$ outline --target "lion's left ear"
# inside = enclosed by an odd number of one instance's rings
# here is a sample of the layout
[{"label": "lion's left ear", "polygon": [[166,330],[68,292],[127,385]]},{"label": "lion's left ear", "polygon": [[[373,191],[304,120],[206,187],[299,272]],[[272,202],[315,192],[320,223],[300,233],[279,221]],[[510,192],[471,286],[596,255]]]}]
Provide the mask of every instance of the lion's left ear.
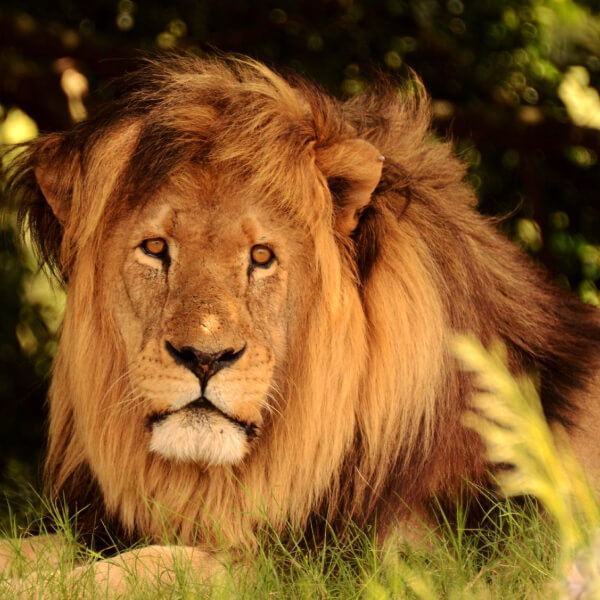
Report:
[{"label": "lion's left ear", "polygon": [[371,201],[371,197],[381,178],[384,157],[373,145],[362,139],[355,139],[346,140],[328,147],[317,149],[316,154],[316,163],[319,168],[326,178],[333,197],[337,230],[341,233],[349,235],[356,229],[362,212]]}]

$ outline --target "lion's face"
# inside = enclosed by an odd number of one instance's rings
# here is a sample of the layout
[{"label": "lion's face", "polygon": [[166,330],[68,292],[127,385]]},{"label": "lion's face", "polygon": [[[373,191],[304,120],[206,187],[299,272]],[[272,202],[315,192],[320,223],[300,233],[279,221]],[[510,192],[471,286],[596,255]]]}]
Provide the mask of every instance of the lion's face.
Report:
[{"label": "lion's face", "polygon": [[[296,228],[287,227],[281,215],[270,214],[238,191],[224,189],[197,175],[198,188],[185,194],[167,186],[151,201],[117,225],[111,245],[119,248],[104,275],[112,283],[117,324],[125,344],[131,382],[131,397],[124,400],[124,412],[132,402],[142,405],[143,421],[137,426],[147,428],[149,450],[165,458],[180,461],[198,461],[209,464],[233,464],[241,461],[260,436],[268,412],[277,410],[278,388],[274,373],[286,362],[291,315],[298,315],[298,294],[289,294],[290,280],[310,259],[309,245]],[[311,292],[304,284],[302,294],[307,298]]]}]

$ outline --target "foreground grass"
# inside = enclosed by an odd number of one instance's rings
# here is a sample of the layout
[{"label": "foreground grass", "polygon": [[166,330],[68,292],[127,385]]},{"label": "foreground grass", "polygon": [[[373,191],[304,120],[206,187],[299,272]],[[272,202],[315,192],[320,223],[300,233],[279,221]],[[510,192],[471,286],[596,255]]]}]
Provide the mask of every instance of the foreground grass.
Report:
[{"label": "foreground grass", "polygon": [[[392,542],[384,549],[378,548],[372,538],[357,530],[352,530],[342,543],[331,536],[319,550],[307,551],[303,540],[284,543],[275,536],[265,541],[249,565],[237,566],[214,581],[201,581],[185,564],[177,565],[174,581],[158,584],[133,578],[122,597],[136,599],[255,598],[360,598],[381,600],[389,598],[548,598],[557,555],[555,530],[533,505],[502,502],[495,505],[483,527],[477,530],[451,529],[442,524],[437,532],[432,531],[425,547],[411,548],[400,542]],[[92,564],[99,557],[78,545],[69,523],[60,523],[58,565],[53,564],[57,545],[33,563],[24,558],[17,564],[13,575],[35,573],[35,580],[27,580],[24,587],[8,576],[4,577],[0,595],[7,600],[24,598],[107,598],[110,594],[95,588],[85,573],[74,583],[69,576],[72,569],[82,564]]]},{"label": "foreground grass", "polygon": [[[312,544],[292,534],[284,541],[275,535],[265,535],[256,555],[246,559],[229,560],[224,556],[224,572],[211,580],[203,580],[183,562],[168,576],[138,578],[133,572],[122,597],[143,600],[209,598],[358,598],[381,600],[401,598],[432,599],[585,599],[600,598],[598,539],[600,516],[597,503],[559,431],[552,436],[546,426],[533,383],[528,379],[514,380],[506,369],[503,351],[498,346],[489,353],[472,341],[462,339],[457,342],[457,354],[467,369],[474,372],[482,393],[473,399],[473,409],[465,418],[465,423],[479,432],[487,444],[489,461],[514,465],[498,475],[499,486],[508,497],[529,494],[530,500],[492,500],[479,528],[468,530],[462,508],[448,518],[443,516],[417,548],[393,539],[379,548],[372,537],[354,528],[340,541],[330,534],[318,549],[307,550]],[[23,557],[0,581],[0,597],[9,600],[23,599],[112,598],[110,590],[94,587],[90,573],[80,568],[75,579],[71,574],[74,568],[93,564],[99,557],[77,543],[72,520],[54,510],[54,519],[60,543],[32,562]],[[31,523],[35,510],[27,510],[8,520],[4,537],[24,538],[18,523]]]}]

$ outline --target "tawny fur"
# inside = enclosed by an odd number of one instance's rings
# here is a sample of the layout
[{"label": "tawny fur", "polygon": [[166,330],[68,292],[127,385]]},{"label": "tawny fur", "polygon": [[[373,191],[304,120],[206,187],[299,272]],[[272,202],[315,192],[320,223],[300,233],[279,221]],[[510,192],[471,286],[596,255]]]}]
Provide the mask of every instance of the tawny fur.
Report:
[{"label": "tawny fur", "polygon": [[[461,373],[449,350],[454,332],[472,332],[486,344],[496,337],[506,342],[514,371],[539,371],[545,414],[577,431],[599,399],[591,387],[599,365],[600,324],[596,310],[550,285],[542,274],[474,210],[474,193],[462,182],[466,167],[453,156],[451,146],[431,136],[429,102],[422,91],[400,93],[385,84],[342,104],[299,79],[287,80],[251,60],[177,58],[150,63],[131,78],[131,90],[105,112],[63,134],[42,137],[30,143],[13,169],[13,186],[44,256],[68,282],[68,302],[52,377],[47,482],[52,495],[94,512],[132,537],[177,538],[184,544],[210,543],[223,535],[231,545],[248,545],[266,522],[280,532],[289,523],[301,527],[322,516],[341,529],[351,518],[362,525],[376,521],[383,528],[413,511],[426,516],[434,496],[443,503],[456,497],[463,478],[486,485],[486,467],[479,440],[459,422],[473,389],[469,377]],[[131,393],[128,361],[113,292],[123,273],[111,256],[112,230],[128,226],[141,206],[161,188],[188,190],[212,184],[195,178],[198,171],[215,174],[212,181],[241,190],[307,238],[301,260],[309,269],[295,285],[311,291],[289,290],[286,303],[290,325],[285,362],[274,366],[261,435],[242,460],[229,468],[166,460],[149,451],[148,434],[135,410],[122,408]],[[354,186],[352,155],[330,151],[360,138],[385,157],[380,182],[364,203],[346,192]],[[51,211],[40,189],[51,189],[59,208]],[[595,443],[591,462],[599,460]]]}]

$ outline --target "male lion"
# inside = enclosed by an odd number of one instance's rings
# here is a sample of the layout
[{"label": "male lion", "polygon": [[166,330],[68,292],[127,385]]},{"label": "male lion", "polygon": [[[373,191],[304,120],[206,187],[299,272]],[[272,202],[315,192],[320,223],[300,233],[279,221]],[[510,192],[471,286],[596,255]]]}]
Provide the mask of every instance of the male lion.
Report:
[{"label": "male lion", "polygon": [[68,301],[51,383],[49,445],[46,472],[50,495],[105,521],[126,540],[147,536],[155,542],[145,556],[169,556],[169,531],[199,566],[218,537],[231,547],[248,547],[266,523],[278,530],[324,519],[339,531],[351,520],[363,526],[376,521],[381,535],[414,514],[427,519],[434,498],[443,505],[454,501],[463,479],[489,486],[480,440],[460,423],[474,385],[453,359],[449,345],[455,332],[473,332],[485,345],[495,338],[503,339],[514,372],[537,370],[546,418],[566,425],[578,454],[592,473],[600,472],[598,384],[600,321],[598,311],[556,288],[475,210],[473,191],[461,182],[466,171],[447,145],[431,137],[429,104],[422,91],[405,97],[386,85],[342,103],[298,79],[286,80],[253,60],[182,57],[153,61],[129,78],[129,91],[100,113],[63,134],[45,135],[29,143],[13,167],[12,184],[42,255],[67,283]]}]

